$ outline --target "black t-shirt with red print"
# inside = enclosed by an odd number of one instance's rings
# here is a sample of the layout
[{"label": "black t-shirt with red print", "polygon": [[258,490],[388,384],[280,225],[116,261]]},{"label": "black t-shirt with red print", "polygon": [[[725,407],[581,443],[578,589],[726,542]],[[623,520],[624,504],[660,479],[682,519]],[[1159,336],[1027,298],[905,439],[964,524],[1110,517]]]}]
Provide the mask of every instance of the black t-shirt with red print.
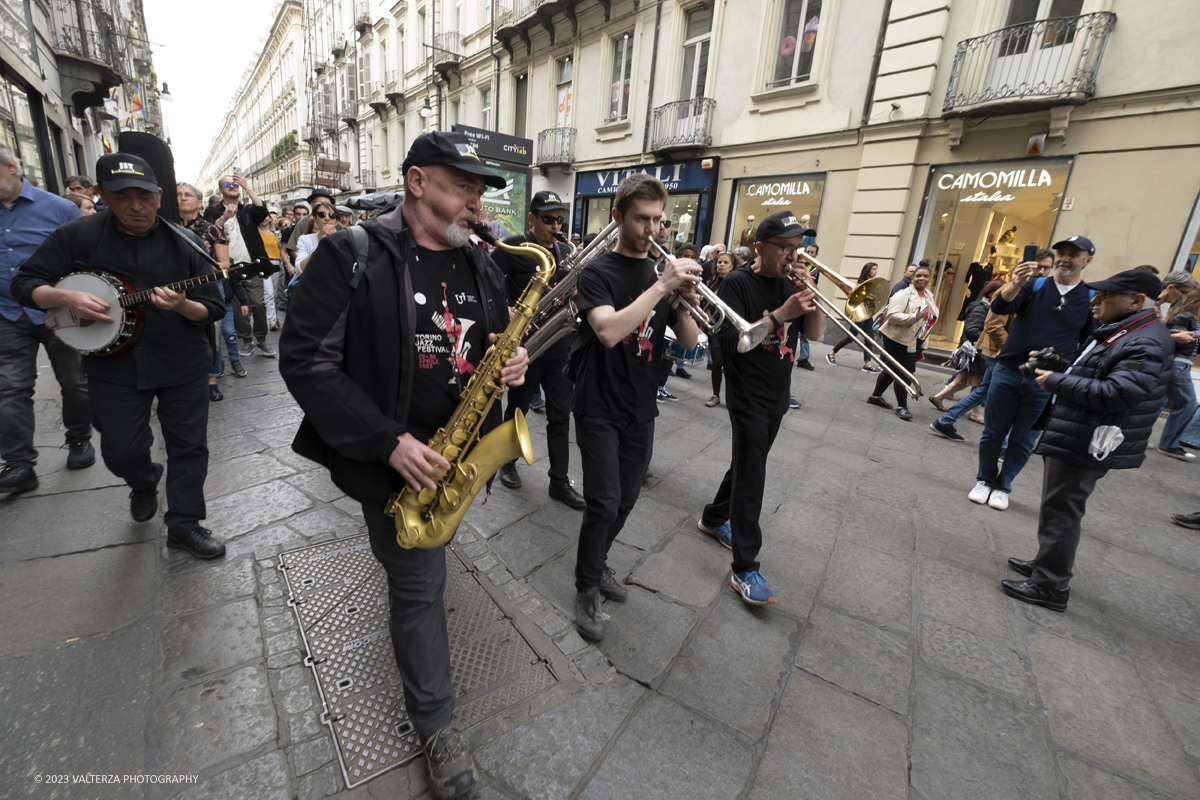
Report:
[{"label": "black t-shirt with red print", "polygon": [[424,443],[449,419],[445,409],[458,407],[461,395],[487,349],[485,317],[476,282],[469,266],[461,261],[458,250],[433,251],[415,245],[415,260],[410,263],[416,313],[416,342],[417,364],[407,425],[408,432]]},{"label": "black t-shirt with red print", "polygon": [[610,252],[593,260],[579,276],[577,284],[578,294],[576,302],[582,318],[579,337],[572,353],[572,371],[576,378],[573,409],[577,415],[626,421],[645,422],[658,415],[656,396],[660,364],[663,354],[665,328],[677,321],[676,311],[664,300],[659,302],[633,332],[612,348],[606,348],[591,330],[586,312],[594,307],[610,306],[619,311],[632,303],[657,280],[654,260],[633,258]]},{"label": "black t-shirt with red print", "polygon": [[[723,369],[727,377],[727,407],[734,410],[751,409],[779,415],[787,412],[790,391],[791,371],[795,360],[800,328],[804,320],[803,316],[785,323],[784,328],[769,334],[761,345],[745,354],[736,351],[738,332],[731,323],[724,324],[718,334],[723,355]],[[788,279],[763,277],[750,269],[732,271],[721,283],[718,296],[741,316],[752,324],[781,306],[796,289]]]}]

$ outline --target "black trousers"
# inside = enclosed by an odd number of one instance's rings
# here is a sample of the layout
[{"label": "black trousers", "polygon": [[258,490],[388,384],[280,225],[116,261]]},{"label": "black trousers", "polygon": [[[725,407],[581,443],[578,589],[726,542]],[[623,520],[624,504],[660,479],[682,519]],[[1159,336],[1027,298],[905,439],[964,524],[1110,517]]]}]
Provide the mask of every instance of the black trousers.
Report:
[{"label": "black trousers", "polygon": [[[875,338],[874,323],[873,318],[867,318],[854,324],[860,329],[867,340],[872,340]],[[855,341],[851,336],[846,336],[834,346],[831,354],[835,355],[842,349]],[[872,360],[870,352],[864,352],[864,364],[870,364]]]},{"label": "black trousers", "polygon": [[245,343],[249,344],[254,341],[265,342],[268,330],[263,278],[257,277],[243,280],[242,284],[247,294],[250,313],[248,318],[237,312],[234,316],[235,326],[238,334]]},{"label": "black trousers", "polygon": [[1081,534],[1081,522],[1085,514],[1087,500],[1094,490],[1096,484],[1109,470],[1079,467],[1051,457],[1044,457],[1043,493],[1039,513],[1038,537],[1039,551],[1034,561],[1033,581],[1055,591],[1065,591],[1069,584]]},{"label": "black trousers", "polygon": [[581,591],[600,585],[607,554],[638,498],[652,454],[653,444],[654,420],[643,422],[609,420],[575,414],[577,444],[580,448],[583,470],[583,493],[586,503],[577,549],[576,588]]},{"label": "black trousers", "polygon": [[702,518],[707,525],[714,528],[728,521],[731,527],[734,559],[732,565],[734,572],[759,571],[757,557],[762,545],[762,531],[759,523],[765,486],[767,457],[784,417],[753,409],[730,409],[729,414],[732,426],[732,456],[731,463],[712,502],[705,507]]},{"label": "black trousers", "polygon": [[[915,373],[917,358],[917,352],[910,353],[907,346],[890,338],[885,335],[881,335],[882,343],[885,351],[895,359],[902,366],[911,373]],[[889,385],[895,383],[894,389],[897,403],[900,407],[907,407],[909,397],[906,391],[884,370],[878,377],[873,395],[880,398]]]},{"label": "black trousers", "polygon": [[515,409],[520,408],[523,414],[528,415],[531,400],[539,385],[543,390],[546,409],[548,446],[550,466],[548,473],[552,484],[568,484],[570,408],[573,396],[573,386],[562,373],[569,360],[571,345],[574,340],[573,334],[556,343],[545,353],[529,365],[523,385],[508,388],[508,400],[504,416],[505,422],[515,417]]},{"label": "black trousers", "polygon": [[169,387],[146,389],[89,378],[88,387],[94,427],[100,434],[100,451],[106,467],[136,491],[158,485],[164,472],[151,461],[152,432],[149,424],[152,402],[158,399],[157,414],[167,452],[166,483],[167,510],[163,518],[169,533],[185,533],[197,528],[206,515],[204,488],[208,466],[207,429],[209,406],[207,375],[187,383]]},{"label": "black trousers", "polygon": [[396,661],[402,680],[407,712],[419,736],[424,738],[450,723],[455,704],[455,691],[451,681],[450,659],[444,596],[447,579],[445,547],[406,550],[397,545],[394,519],[384,515],[382,506],[363,503],[362,507],[374,556],[384,567],[387,577],[390,606],[390,626]]}]

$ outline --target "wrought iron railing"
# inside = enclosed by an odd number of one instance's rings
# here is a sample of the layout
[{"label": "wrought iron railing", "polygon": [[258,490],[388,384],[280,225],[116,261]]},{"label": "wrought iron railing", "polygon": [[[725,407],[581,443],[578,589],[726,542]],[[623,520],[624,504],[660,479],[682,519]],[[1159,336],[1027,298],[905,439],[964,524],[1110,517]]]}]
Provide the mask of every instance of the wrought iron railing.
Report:
[{"label": "wrought iron railing", "polygon": [[[494,24],[496,31],[510,25],[515,21],[514,0],[493,0]],[[520,2],[520,0],[515,0],[515,2]]]},{"label": "wrought iron railing", "polygon": [[364,191],[374,191],[378,185],[374,168],[363,168],[359,178],[360,185]]},{"label": "wrought iron railing", "polygon": [[369,103],[378,101],[382,99],[382,82],[370,82],[363,85],[362,90],[361,97],[365,102]]},{"label": "wrought iron railing", "polygon": [[355,98],[352,96],[343,101],[340,106],[339,118],[343,120],[352,119],[357,119],[358,111],[358,104]]},{"label": "wrought iron railing", "polygon": [[537,151],[537,165],[544,165],[562,164],[566,165],[574,163],[575,159],[574,149],[577,136],[577,129],[561,127],[557,127],[541,131],[538,136]]},{"label": "wrought iron railing", "polygon": [[400,72],[397,70],[389,70],[384,73],[383,84],[385,91],[397,87],[400,81]]},{"label": "wrought iron railing", "polygon": [[959,42],[943,107],[943,112],[960,111],[991,103],[1038,105],[1082,102],[1095,94],[1097,72],[1110,33],[1117,19],[1113,12],[1100,12],[1080,16],[1041,20],[1007,27],[988,34]]},{"label": "wrought iron railing", "polygon": [[462,37],[459,31],[445,31],[435,34],[433,41],[433,60],[435,64],[451,61],[456,62],[461,61],[462,55]]},{"label": "wrought iron railing", "polygon": [[543,5],[552,0],[513,0],[515,20],[521,20],[533,14]]},{"label": "wrought iron railing", "polygon": [[317,120],[318,126],[322,131],[331,132],[336,132],[337,126],[337,119],[335,115],[331,114],[317,114]]},{"label": "wrought iron railing", "polygon": [[698,97],[688,100],[677,101],[654,108],[651,144],[651,150],[696,147],[702,148],[709,146],[712,140],[711,131],[712,119],[716,103],[714,99],[703,97]]},{"label": "wrought iron railing", "polygon": [[127,55],[116,46],[115,37],[90,30],[82,29],[76,26],[61,26],[56,35],[56,45],[59,52],[80,57],[109,65],[119,74],[128,77],[133,73]]}]

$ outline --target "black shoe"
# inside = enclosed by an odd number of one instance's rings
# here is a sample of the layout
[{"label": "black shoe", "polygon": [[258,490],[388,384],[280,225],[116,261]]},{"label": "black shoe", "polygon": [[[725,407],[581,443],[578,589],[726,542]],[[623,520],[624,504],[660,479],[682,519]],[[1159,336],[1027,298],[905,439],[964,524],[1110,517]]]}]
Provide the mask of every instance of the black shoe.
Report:
[{"label": "black shoe", "polygon": [[550,497],[560,501],[574,509],[581,510],[586,509],[586,502],[582,496],[569,483],[561,484],[550,483],[548,492]]},{"label": "black shoe", "polygon": [[216,384],[210,384],[208,388],[210,400],[214,402],[223,400],[224,396]]},{"label": "black shoe", "polygon": [[811,364],[809,359],[805,358],[807,359],[802,359],[796,362],[796,368],[812,371],[816,368]]},{"label": "black shoe", "polygon": [[24,467],[5,466],[0,471],[0,494],[14,494],[22,492],[32,491],[38,488],[39,483],[33,468],[28,466]]},{"label": "black shoe", "polygon": [[522,488],[522,482],[513,461],[501,466],[500,473],[500,478],[501,482],[505,487],[516,490]]},{"label": "black shoe", "polygon": [[479,780],[475,765],[471,756],[469,739],[457,726],[451,725],[437,731],[428,737],[423,744],[430,790],[434,796],[443,800],[467,796]]},{"label": "black shoe", "polygon": [[77,470],[86,468],[92,466],[95,462],[95,450],[89,440],[68,443],[69,454],[67,460],[67,469],[72,470]]},{"label": "black shoe", "polygon": [[677,367],[675,374],[676,377],[689,380],[692,378],[692,375],[685,370],[685,369],[681,367]]},{"label": "black shoe", "polygon": [[1010,569],[1026,577],[1031,577],[1034,567],[1034,562],[1031,560],[1022,560],[1014,557],[1010,557],[1007,562]]},{"label": "black shoe", "polygon": [[1185,528],[1196,530],[1200,530],[1200,512],[1183,515],[1172,515],[1171,519],[1175,524]]},{"label": "black shoe", "polygon": [[1021,581],[1001,580],[1002,587],[1005,594],[1026,603],[1041,606],[1057,612],[1065,612],[1069,596],[1069,589],[1061,592],[1048,589],[1030,580]]},{"label": "black shoe", "polygon": [[591,642],[601,642],[605,635],[605,624],[600,615],[600,587],[592,587],[584,591],[577,591],[574,608],[576,626],[578,631],[583,638]]},{"label": "black shoe", "polygon": [[533,399],[530,404],[530,410],[536,412],[544,412],[545,408],[545,399],[539,396]]},{"label": "black shoe", "polygon": [[[140,490],[134,490],[130,492],[130,508],[133,519],[137,522],[143,522],[152,519],[158,511],[157,482],[154,486]],[[160,481],[163,474],[162,465],[154,464],[160,468]]]},{"label": "black shoe", "polygon": [[894,407],[884,399],[882,397],[870,396],[866,402],[884,409],[890,410]]},{"label": "black shoe", "polygon": [[912,421],[913,416],[909,410],[906,406],[901,406],[896,409],[896,415],[901,419],[907,421]]},{"label": "black shoe", "polygon": [[628,597],[628,590],[616,580],[614,570],[605,566],[602,576],[600,588],[600,593],[605,597],[616,602],[625,602]]},{"label": "black shoe", "polygon": [[211,531],[202,527],[198,527],[194,530],[181,534],[168,533],[167,546],[171,548],[186,550],[199,559],[212,559],[225,555],[226,550],[225,545],[213,537]]},{"label": "black shoe", "polygon": [[931,431],[953,441],[964,441],[964,437],[956,431],[955,427],[951,424],[934,421],[929,427]]}]

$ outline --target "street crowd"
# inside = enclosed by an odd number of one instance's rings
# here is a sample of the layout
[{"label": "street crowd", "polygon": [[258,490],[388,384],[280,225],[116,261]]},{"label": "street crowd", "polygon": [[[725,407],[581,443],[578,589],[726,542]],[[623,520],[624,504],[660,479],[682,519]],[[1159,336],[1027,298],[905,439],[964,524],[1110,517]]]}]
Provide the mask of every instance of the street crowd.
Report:
[{"label": "street crowd", "polygon": [[[150,165],[133,154],[113,153],[98,160],[95,177],[73,176],[62,198],[31,186],[12,151],[0,147],[0,260],[0,492],[15,496],[38,488],[33,396],[39,347],[45,348],[59,386],[68,469],[86,469],[95,463],[94,427],[106,467],[129,484],[131,517],[144,522],[157,516],[159,483],[165,478],[167,544],[202,558],[220,558],[226,549],[203,522],[209,404],[223,400],[222,380],[247,378],[261,359],[275,359],[306,415],[295,448],[331,469],[335,482],[362,503],[375,554],[389,571],[396,652],[412,717],[424,740],[434,793],[452,797],[474,781],[466,744],[450,727],[444,612],[438,617],[445,567],[434,550],[399,550],[382,499],[403,484],[431,490],[448,460],[425,445],[454,410],[492,336],[499,334],[537,267],[528,258],[483,242],[463,223],[478,217],[482,187],[498,181],[449,133],[418,136],[404,164],[406,194],[378,210],[360,214],[321,189],[283,209],[266,205],[240,171],[221,177],[218,193],[206,198],[189,182],[175,187],[184,238],[203,247],[188,251],[174,225],[157,217],[161,193]],[[795,371],[855,366],[877,377],[865,402],[911,423],[910,392],[886,362],[914,372],[938,318],[929,263],[909,265],[880,313],[857,324],[879,350],[848,357],[849,335],[814,366],[809,342],[825,333],[806,263],[819,257],[817,234],[783,210],[762,221],[752,247],[676,242],[673,257],[657,265],[647,239],[666,244],[665,192],[654,178],[632,176],[616,194],[617,244],[575,277],[580,331],[530,362],[519,348],[501,374],[509,400],[490,425],[534,409],[546,414],[551,498],[584,512],[576,576],[576,625],[593,642],[605,636],[600,597],[620,603],[627,593],[605,561],[648,473],[657,403],[680,401],[667,382],[698,379],[688,368],[711,372],[710,408],[726,405],[734,444],[730,470],[697,524],[733,552],[731,587],[751,606],[775,602],[757,560],[766,458],[784,413],[804,413],[790,386]],[[1087,499],[1107,472],[1141,466],[1157,419],[1169,410],[1156,450],[1187,463],[1200,448],[1200,415],[1191,376],[1200,330],[1200,286],[1190,275],[1141,265],[1089,283],[1086,274],[1098,247],[1078,233],[1018,264],[1006,280],[979,281],[963,308],[956,374],[928,399],[940,414],[928,430],[951,443],[965,442],[955,425],[964,417],[982,424],[976,476],[963,476],[963,500],[1006,511],[1015,480],[1035,453],[1045,464],[1035,552],[1013,555],[1008,564],[1022,579],[1002,581],[1002,591],[1021,601],[1065,612]],[[144,332],[127,350],[102,357],[79,354],[46,328],[44,310],[66,307],[80,320],[106,321],[114,310],[55,284],[70,271],[108,269],[151,297],[144,307]],[[673,302],[678,296],[696,303],[699,282],[769,334],[751,353],[739,352],[735,331],[710,331],[704,358],[668,358],[669,351],[695,353],[702,327]],[[552,192],[537,192],[529,203],[526,233],[505,243],[537,245],[566,265],[591,243],[561,236],[568,206]],[[583,457],[581,493],[567,474],[570,414]],[[168,456],[166,466],[151,462],[150,410],[154,400]],[[251,270],[176,292],[165,284],[253,266]],[[97,244],[79,263],[75,239],[94,229]],[[499,470],[504,487],[522,485],[515,460]],[[1200,512],[1171,518],[1182,527],[1200,529]],[[866,264],[857,282],[877,277],[878,265]],[[267,338],[285,320],[277,352]],[[404,637],[430,643],[417,654]],[[348,229],[362,227],[361,247]]]}]

